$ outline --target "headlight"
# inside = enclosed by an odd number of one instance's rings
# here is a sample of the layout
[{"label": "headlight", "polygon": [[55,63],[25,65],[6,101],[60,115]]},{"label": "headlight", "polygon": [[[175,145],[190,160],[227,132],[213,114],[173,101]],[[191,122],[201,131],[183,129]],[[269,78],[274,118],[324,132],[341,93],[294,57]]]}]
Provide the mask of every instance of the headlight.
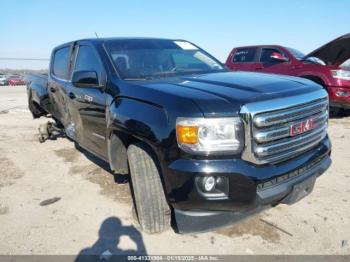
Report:
[{"label": "headlight", "polygon": [[179,117],[176,122],[176,127],[177,141],[180,148],[187,152],[205,155],[214,154],[236,154],[242,151],[244,143],[244,129],[242,121],[238,117],[222,118],[183,118]]},{"label": "headlight", "polygon": [[346,80],[350,80],[350,71],[344,70],[340,69],[342,70],[331,70],[332,76],[335,78]]}]

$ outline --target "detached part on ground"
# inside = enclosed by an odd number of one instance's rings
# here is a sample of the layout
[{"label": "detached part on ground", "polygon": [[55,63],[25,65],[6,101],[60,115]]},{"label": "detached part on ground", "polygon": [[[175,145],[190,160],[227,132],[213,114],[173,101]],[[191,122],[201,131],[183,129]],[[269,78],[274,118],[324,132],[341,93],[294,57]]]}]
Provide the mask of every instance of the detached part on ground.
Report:
[{"label": "detached part on ground", "polygon": [[45,123],[40,125],[38,129],[39,133],[38,138],[39,142],[42,143],[49,139],[55,139],[56,137],[64,134],[63,130],[54,122],[49,121]]}]

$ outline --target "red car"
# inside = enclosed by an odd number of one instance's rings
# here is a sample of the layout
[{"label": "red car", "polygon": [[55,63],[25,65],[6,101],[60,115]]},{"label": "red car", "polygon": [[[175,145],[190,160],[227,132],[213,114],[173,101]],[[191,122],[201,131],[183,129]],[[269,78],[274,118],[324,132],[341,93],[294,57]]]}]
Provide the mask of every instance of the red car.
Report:
[{"label": "red car", "polygon": [[249,46],[234,48],[229,55],[226,62],[226,66],[233,70],[262,72],[297,76],[313,80],[326,88],[329,94],[331,104],[333,112],[337,112],[342,108],[350,109],[350,33],[332,41],[319,48],[307,55],[305,55],[296,49],[275,45],[269,45]]},{"label": "red car", "polygon": [[25,82],[21,76],[12,76],[8,78],[7,81],[8,85],[10,86],[25,85]]}]

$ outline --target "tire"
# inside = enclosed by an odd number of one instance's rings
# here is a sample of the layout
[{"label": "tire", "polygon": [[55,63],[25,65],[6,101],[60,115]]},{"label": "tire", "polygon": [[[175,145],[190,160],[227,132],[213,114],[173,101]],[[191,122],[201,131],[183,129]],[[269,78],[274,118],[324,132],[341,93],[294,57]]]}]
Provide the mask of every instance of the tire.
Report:
[{"label": "tire", "polygon": [[330,107],[330,114],[329,112],[330,117],[337,117],[340,113],[342,111],[341,108],[335,107]]},{"label": "tire", "polygon": [[129,146],[127,152],[131,176],[131,182],[133,194],[135,212],[141,230],[147,233],[159,233],[165,231],[170,227],[171,211],[167,203],[159,173],[156,162],[147,146],[142,143],[136,143]]}]

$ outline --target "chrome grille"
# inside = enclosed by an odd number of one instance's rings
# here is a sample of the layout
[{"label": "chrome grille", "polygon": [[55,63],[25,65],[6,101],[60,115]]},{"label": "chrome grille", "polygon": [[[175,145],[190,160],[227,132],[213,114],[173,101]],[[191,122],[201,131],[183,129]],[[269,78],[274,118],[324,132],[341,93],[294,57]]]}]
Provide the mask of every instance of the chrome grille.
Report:
[{"label": "chrome grille", "polygon": [[311,116],[327,109],[328,105],[328,101],[329,100],[325,99],[320,101],[314,101],[309,104],[299,106],[296,108],[287,109],[277,112],[262,114],[254,118],[254,124],[258,127],[263,127],[275,125],[279,125],[297,120]]},{"label": "chrome grille", "polygon": [[[241,116],[245,123],[246,131],[246,137],[251,137],[251,139],[246,139],[246,148],[243,154],[243,159],[259,164],[276,163],[290,159],[299,155],[317,145],[327,136],[328,114],[328,95],[323,89],[312,93],[302,95],[290,98],[282,98],[272,101],[255,102],[244,106],[241,111]],[[291,134],[291,126],[311,119],[313,122],[313,129],[298,134]]]},{"label": "chrome grille", "polygon": [[[253,121],[252,131],[254,140],[253,145],[254,154],[258,160],[268,162],[274,162],[295,156],[319,143],[326,135],[328,118],[328,99],[326,98],[302,105],[277,111],[259,114],[254,117]],[[308,120],[309,119],[313,119],[314,123],[314,128],[295,136],[291,136],[290,131],[291,125]]]}]

